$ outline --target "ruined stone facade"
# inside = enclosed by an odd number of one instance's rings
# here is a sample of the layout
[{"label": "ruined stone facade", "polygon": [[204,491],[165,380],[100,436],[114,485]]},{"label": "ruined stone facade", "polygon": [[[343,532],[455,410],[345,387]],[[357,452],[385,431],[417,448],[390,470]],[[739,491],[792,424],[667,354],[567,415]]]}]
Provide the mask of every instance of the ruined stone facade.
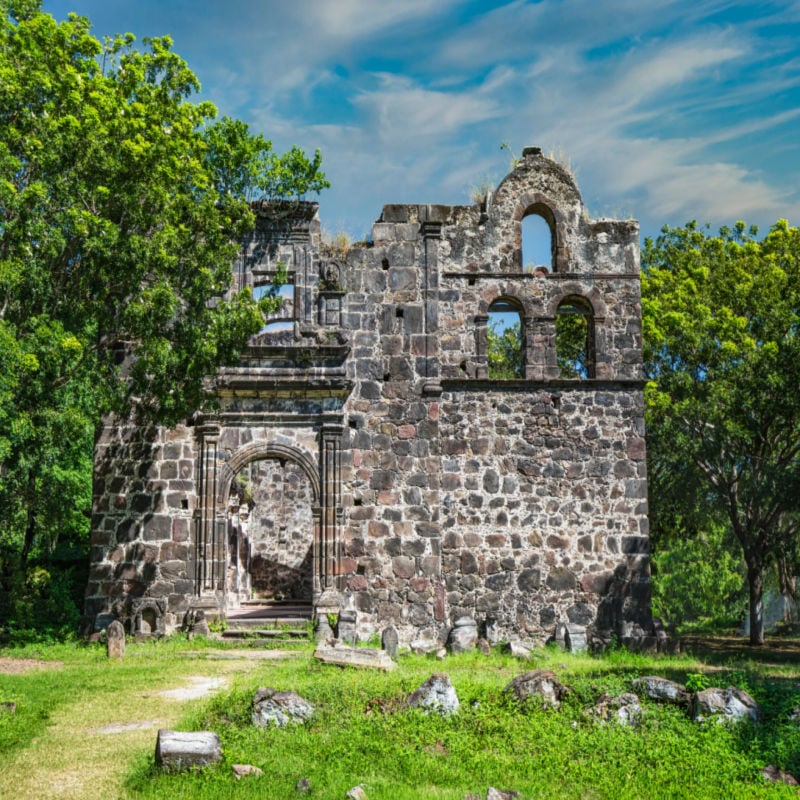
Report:
[{"label": "ruined stone facade", "polygon": [[[570,173],[531,147],[494,193],[475,205],[387,205],[372,230],[372,242],[336,252],[321,243],[316,204],[302,203],[288,214],[264,207],[234,269],[233,288],[266,286],[282,262],[290,275],[284,306],[234,367],[223,369],[214,382],[219,407],[175,429],[142,430],[110,420],[97,450],[92,566],[86,604],[87,621],[100,628],[115,616],[134,622],[143,597],[160,600],[166,630],[175,629],[191,607],[224,613],[249,595],[325,602],[356,613],[358,633],[365,637],[393,623],[403,640],[443,640],[455,619],[468,614],[496,637],[544,641],[568,626],[601,636],[630,636],[650,626],[647,507],[643,413],[638,224],[634,221],[590,220]],[[521,325],[521,366],[511,379],[491,378],[487,348],[490,316],[496,309],[517,314]],[[557,357],[558,316],[565,310],[580,316],[585,329],[580,370],[567,373]],[[551,264],[525,270],[520,227],[529,214],[543,218],[551,239]]]}]

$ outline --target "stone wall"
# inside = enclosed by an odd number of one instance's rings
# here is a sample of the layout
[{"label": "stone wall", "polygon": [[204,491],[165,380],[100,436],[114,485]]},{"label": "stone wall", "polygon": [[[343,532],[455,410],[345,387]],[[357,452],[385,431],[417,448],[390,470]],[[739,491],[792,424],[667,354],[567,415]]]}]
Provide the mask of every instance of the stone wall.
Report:
[{"label": "stone wall", "polygon": [[[590,220],[570,174],[529,147],[520,163],[491,196],[472,206],[387,205],[373,228],[371,242],[333,253],[321,242],[315,205],[259,209],[257,225],[234,268],[234,288],[268,283],[281,261],[294,286],[291,331],[259,333],[238,364],[221,371],[214,382],[219,410],[196,415],[193,430],[155,431],[152,445],[118,444],[98,452],[94,564],[87,614],[108,613],[134,591],[144,595],[167,591],[161,563],[177,578],[181,558],[192,585],[171,585],[167,593],[170,624],[185,605],[233,607],[243,585],[262,581],[264,593],[284,590],[252,570],[231,580],[234,542],[259,539],[270,559],[304,572],[314,604],[322,593],[355,612],[362,637],[394,623],[403,639],[442,640],[457,617],[467,614],[498,636],[545,640],[569,624],[602,636],[631,634],[650,625],[645,455],[641,369],[638,226],[635,221]],[[497,301],[520,312],[523,364],[518,378],[503,381],[490,377],[487,352],[489,313]],[[587,320],[586,375],[567,380],[556,358],[557,317],[564,303],[579,303]],[[520,223],[532,212],[544,218],[552,235],[552,264],[524,272]],[[242,519],[235,475],[268,465],[257,523]],[[297,488],[291,498],[297,541],[273,536],[285,511],[275,487],[290,475]],[[118,537],[150,554],[149,572],[118,545]],[[298,562],[303,547],[311,541],[311,558]],[[134,567],[117,571],[113,559]],[[137,582],[120,582],[129,571]]]}]

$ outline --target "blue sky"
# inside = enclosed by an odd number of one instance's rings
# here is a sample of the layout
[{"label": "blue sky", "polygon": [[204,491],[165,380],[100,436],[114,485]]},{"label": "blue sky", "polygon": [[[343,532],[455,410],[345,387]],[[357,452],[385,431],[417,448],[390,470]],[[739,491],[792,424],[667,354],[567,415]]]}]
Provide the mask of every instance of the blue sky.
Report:
[{"label": "blue sky", "polygon": [[664,223],[679,225],[693,218],[717,228],[741,218],[765,231],[779,216],[800,225],[800,0],[753,3],[721,0],[561,0],[497,2],[462,0],[44,0],[44,10],[61,19],[71,10],[91,18],[96,36],[129,31],[140,37],[169,34],[202,83],[202,97],[215,103],[221,113],[241,118],[283,150],[296,143],[308,150],[319,146],[333,187],[320,196],[322,227],[362,238],[387,202],[467,203],[472,186],[501,179],[508,170],[510,156],[499,147],[505,141],[515,153],[531,143],[571,164],[591,216],[636,217],[644,235],[655,235]]}]

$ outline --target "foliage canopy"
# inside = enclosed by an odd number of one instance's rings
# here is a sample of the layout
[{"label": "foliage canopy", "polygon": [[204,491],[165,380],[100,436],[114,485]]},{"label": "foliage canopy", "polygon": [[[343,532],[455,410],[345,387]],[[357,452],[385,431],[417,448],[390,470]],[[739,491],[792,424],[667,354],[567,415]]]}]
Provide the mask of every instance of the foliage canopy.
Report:
[{"label": "foliage canopy", "polygon": [[781,219],[761,241],[741,222],[713,236],[691,223],[682,228],[664,228],[657,241],[647,240],[643,253],[643,308],[651,494],[656,529],[687,533],[720,516],[727,520],[745,555],[750,589],[751,641],[763,642],[762,598],[764,568],[771,561],[785,558],[795,546],[800,500],[800,339],[800,231]]},{"label": "foliage canopy", "polygon": [[88,510],[92,438],[103,413],[130,410],[170,425],[204,403],[203,380],[221,364],[233,361],[277,301],[269,296],[256,302],[248,290],[230,296],[231,266],[243,234],[253,226],[250,199],[294,199],[327,186],[319,153],[309,160],[298,147],[279,157],[261,135],[251,135],[245,124],[225,118],[215,122],[216,110],[210,103],[188,101],[200,84],[185,62],[172,51],[169,37],[144,40],[141,52],[130,33],[100,42],[91,33],[89,19],[73,15],[62,23],[41,12],[39,0],[5,0],[0,28],[0,503],[0,572],[7,588],[15,559],[23,564],[38,545],[52,551],[60,531],[87,528],[75,515]]}]

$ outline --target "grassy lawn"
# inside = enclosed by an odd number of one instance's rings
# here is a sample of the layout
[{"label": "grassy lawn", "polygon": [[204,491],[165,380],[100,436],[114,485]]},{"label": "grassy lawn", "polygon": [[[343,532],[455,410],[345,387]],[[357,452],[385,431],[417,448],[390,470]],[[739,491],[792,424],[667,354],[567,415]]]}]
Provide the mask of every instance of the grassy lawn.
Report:
[{"label": "grassy lawn", "polygon": [[[16,714],[0,713],[0,798],[293,798],[299,778],[311,782],[306,797],[343,799],[349,787],[363,783],[370,799],[464,798],[469,792],[484,795],[488,786],[516,790],[527,798],[710,798],[797,797],[794,788],[765,783],[758,770],[771,763],[800,776],[800,724],[788,719],[789,711],[800,703],[800,662],[794,659],[766,661],[708,650],[703,657],[644,657],[618,652],[600,658],[540,650],[530,665],[499,654],[453,656],[442,662],[426,656],[402,656],[397,671],[387,674],[339,668],[314,662],[307,644],[292,659],[219,658],[221,650],[177,639],[129,646],[124,662],[108,662],[101,646],[61,645],[0,652],[2,656],[60,662],[60,666],[34,666],[18,673],[0,669],[0,701],[17,702]],[[764,708],[764,723],[731,727],[693,724],[680,709],[644,702],[645,718],[637,729],[600,724],[586,713],[601,693],[620,694],[633,676],[657,674],[682,682],[690,675],[711,685],[736,685],[749,691]],[[161,775],[152,765],[157,728],[217,731],[223,742],[224,764],[197,775]],[[298,692],[316,706],[317,714],[308,726],[282,730],[253,728],[249,721],[252,696],[259,685]],[[521,710],[501,692],[512,677],[537,666],[551,669],[574,690],[559,711]],[[447,671],[461,700],[461,713],[450,720],[402,708],[402,699],[432,673]],[[265,777],[234,780],[230,764],[249,763],[264,769]],[[217,687],[214,696],[184,699],[165,690]]]}]

